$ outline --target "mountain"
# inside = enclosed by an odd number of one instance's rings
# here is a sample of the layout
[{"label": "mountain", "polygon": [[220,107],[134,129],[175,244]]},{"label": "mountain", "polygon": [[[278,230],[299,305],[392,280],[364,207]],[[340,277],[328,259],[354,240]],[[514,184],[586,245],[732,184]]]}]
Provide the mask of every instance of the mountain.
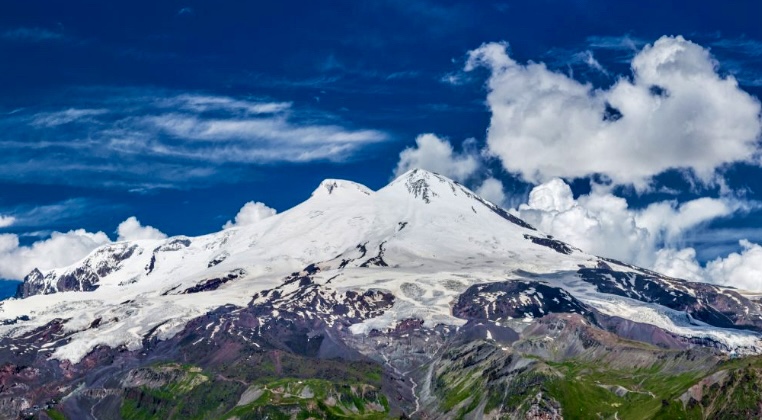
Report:
[{"label": "mountain", "polygon": [[19,286],[15,297],[0,305],[0,415],[6,418],[398,418],[628,418],[759,415],[762,400],[743,391],[762,382],[762,304],[756,295],[735,289],[674,279],[618,261],[592,256],[547,235],[445,176],[413,169],[376,192],[350,181],[325,180],[303,204],[256,223],[203,236],[113,243],[100,248],[73,265],[46,271],[33,270]]}]

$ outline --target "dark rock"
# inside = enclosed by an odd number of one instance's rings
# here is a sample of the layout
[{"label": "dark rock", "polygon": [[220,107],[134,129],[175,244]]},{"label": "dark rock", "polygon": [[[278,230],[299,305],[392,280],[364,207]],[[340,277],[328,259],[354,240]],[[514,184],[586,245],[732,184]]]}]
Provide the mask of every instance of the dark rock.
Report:
[{"label": "dark rock", "polygon": [[525,239],[529,240],[535,244],[550,248],[559,253],[568,255],[573,253],[577,249],[561,241],[554,239],[550,237],[544,238],[539,237],[525,234],[524,237]]},{"label": "dark rock", "polygon": [[229,256],[229,253],[225,252],[219,254],[212,259],[212,260],[208,262],[207,267],[208,268],[214,267],[215,266],[221,263],[226,260]]},{"label": "dark rock", "polygon": [[189,294],[215,290],[224,284],[232,280],[238,279],[246,274],[245,270],[241,269],[236,269],[227,274],[226,276],[204,280],[193,286],[184,290],[181,294]]},{"label": "dark rock", "polygon": [[566,290],[549,286],[543,283],[535,281],[522,281],[517,280],[475,285],[468,288],[458,299],[453,308],[453,315],[460,318],[472,320],[486,320],[497,321],[512,318],[522,318],[529,316],[536,318],[542,317],[551,313],[576,313],[593,319],[593,313],[588,307],[569,294]]},{"label": "dark rock", "polygon": [[[685,312],[695,319],[716,327],[750,329],[762,332],[762,309],[760,305],[732,290],[712,285],[669,278],[648,270],[641,270],[628,272],[614,270],[604,263],[606,268],[582,268],[577,272],[581,279],[596,286],[599,292],[612,294],[650,303],[655,303],[679,311]],[[625,265],[613,260],[606,260],[614,264]],[[599,262],[598,267],[605,267]],[[624,265],[629,268],[633,266]]]}]

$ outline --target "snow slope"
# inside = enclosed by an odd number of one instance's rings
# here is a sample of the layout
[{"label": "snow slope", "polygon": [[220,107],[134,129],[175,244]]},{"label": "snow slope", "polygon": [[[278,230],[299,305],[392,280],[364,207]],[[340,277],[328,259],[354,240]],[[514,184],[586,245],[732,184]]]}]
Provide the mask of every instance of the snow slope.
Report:
[{"label": "snow slope", "polygon": [[[246,306],[258,292],[281,286],[288,275],[307,269],[317,284],[340,291],[382,290],[395,294],[394,308],[351,328],[357,335],[392,327],[400,321],[411,318],[423,320],[425,326],[447,325],[460,326],[466,321],[452,316],[452,304],[470,285],[530,277],[563,288],[579,300],[604,313],[654,325],[681,336],[712,339],[734,351],[758,352],[762,347],[758,333],[713,327],[690,319],[684,313],[656,304],[600,292],[592,283],[581,281],[577,269],[598,267],[601,260],[548,237],[446,177],[420,170],[412,170],[376,192],[350,181],[324,180],[308,200],[289,210],[256,223],[198,237],[185,237],[117,243],[105,246],[71,266],[43,272],[36,271],[27,276],[25,288],[29,297],[0,302],[0,336],[18,336],[57,319],[65,319],[65,329],[75,333],[67,342],[48,345],[54,358],[78,361],[97,345],[120,346],[138,350],[147,335],[165,339],[180,331],[187,321],[226,304]],[[621,266],[624,271],[638,269]]]}]

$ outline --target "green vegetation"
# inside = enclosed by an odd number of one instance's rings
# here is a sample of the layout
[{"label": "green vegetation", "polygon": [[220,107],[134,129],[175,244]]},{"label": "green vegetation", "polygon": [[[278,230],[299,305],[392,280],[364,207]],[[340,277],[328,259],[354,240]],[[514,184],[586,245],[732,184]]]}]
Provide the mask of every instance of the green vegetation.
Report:
[{"label": "green vegetation", "polygon": [[550,381],[544,385],[547,392],[561,404],[565,418],[588,418],[592,415],[603,418],[638,419],[653,418],[663,407],[663,401],[670,401],[677,398],[704,376],[705,372],[691,372],[673,375],[663,371],[662,366],[657,364],[647,369],[618,369],[594,363],[572,360],[562,363],[549,365],[562,373],[562,377]]},{"label": "green vegetation", "polygon": [[208,373],[197,367],[177,364],[158,364],[146,369],[141,375],[147,379],[145,385],[127,389],[124,396],[120,415],[126,420],[171,419],[229,419],[294,418],[359,419],[378,420],[388,418],[390,409],[387,399],[380,391],[381,368],[361,372],[375,384],[359,382],[339,382],[322,379],[287,378],[271,380],[265,378],[249,383]]},{"label": "green vegetation", "polygon": [[360,383],[366,383],[380,387],[382,378],[382,367],[377,363],[366,361],[352,361],[336,359],[321,359],[304,357],[288,352],[274,351],[276,352],[254,352],[248,358],[239,360],[229,365],[219,366],[217,371],[223,376],[240,380],[246,383],[265,383],[274,381],[284,378],[294,378],[309,379],[314,378],[323,379],[333,382]]},{"label": "green vegetation", "polygon": [[[623,356],[607,354],[610,358],[606,361],[574,357],[558,362],[545,361],[535,356],[515,353],[486,344],[474,343],[446,352],[435,367],[433,390],[440,402],[439,409],[455,418],[479,415],[475,410],[483,409],[484,414],[497,412],[520,417],[557,413],[568,419],[655,419],[762,418],[762,357],[751,357],[720,362],[716,357],[701,353],[662,350],[650,348]],[[634,354],[642,357],[627,356]]]},{"label": "green vegetation", "polygon": [[338,419],[367,419],[371,420],[388,418],[389,406],[386,397],[371,385],[355,384],[338,384],[318,379],[299,380],[295,379],[283,379],[263,385],[256,385],[246,391],[257,396],[256,400],[237,407],[229,412],[226,418],[235,417],[241,419],[258,419],[270,414],[271,418],[300,419],[315,418]]},{"label": "green vegetation", "polygon": [[52,420],[67,420],[67,418],[60,412],[54,409],[50,409],[45,411],[45,414]]}]

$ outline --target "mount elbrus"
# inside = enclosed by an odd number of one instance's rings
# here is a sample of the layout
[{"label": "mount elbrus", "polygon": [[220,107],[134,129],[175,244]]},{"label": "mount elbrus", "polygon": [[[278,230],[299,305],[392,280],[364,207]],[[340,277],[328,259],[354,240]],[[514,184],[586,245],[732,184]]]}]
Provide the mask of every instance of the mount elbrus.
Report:
[{"label": "mount elbrus", "polygon": [[762,306],[756,296],[736,289],[680,280],[609,259],[592,256],[547,235],[453,181],[431,172],[412,170],[376,192],[350,181],[325,180],[302,205],[255,223],[203,236],[112,243],[68,267],[29,273],[14,298],[0,303],[0,412],[2,418],[136,419],[389,418],[654,418],[758,417],[761,413],[762,357]]}]

